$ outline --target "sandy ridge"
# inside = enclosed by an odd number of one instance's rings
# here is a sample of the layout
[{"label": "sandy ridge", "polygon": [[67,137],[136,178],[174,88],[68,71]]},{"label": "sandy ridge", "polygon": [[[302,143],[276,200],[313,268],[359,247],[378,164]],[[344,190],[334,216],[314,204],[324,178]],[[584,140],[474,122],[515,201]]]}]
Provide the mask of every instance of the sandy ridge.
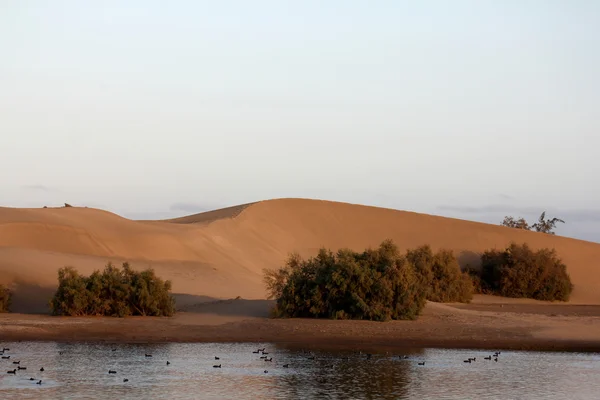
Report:
[{"label": "sandy ridge", "polygon": [[[0,208],[0,283],[12,284],[18,288],[29,288],[27,302],[17,289],[15,301],[22,306],[21,311],[33,310],[47,303],[44,297],[53,289],[58,268],[71,264],[86,274],[108,262],[130,261],[137,268],[154,267],[163,278],[172,280],[175,293],[191,296],[206,296],[219,299],[242,297],[249,299],[261,299],[265,296],[261,269],[278,267],[290,252],[296,251],[305,256],[313,255],[321,245],[333,249],[345,247],[361,250],[368,246],[376,246],[384,239],[391,238],[403,249],[427,243],[434,248],[444,247],[454,250],[462,264],[476,263],[480,252],[493,247],[500,248],[512,241],[527,242],[534,248],[551,247],[556,249],[567,265],[575,286],[572,303],[587,304],[600,304],[600,244],[561,237],[512,229],[499,226],[417,213],[328,201],[300,199],[279,199],[246,204],[166,221],[133,221],[106,211],[89,208],[64,208],[30,209]],[[41,292],[39,302],[31,298],[35,292]]]}]

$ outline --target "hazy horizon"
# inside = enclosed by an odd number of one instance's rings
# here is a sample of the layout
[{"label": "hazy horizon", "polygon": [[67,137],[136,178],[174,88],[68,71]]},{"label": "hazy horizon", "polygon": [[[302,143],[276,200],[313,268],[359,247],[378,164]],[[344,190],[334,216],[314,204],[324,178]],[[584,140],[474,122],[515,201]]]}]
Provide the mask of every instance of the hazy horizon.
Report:
[{"label": "hazy horizon", "polygon": [[170,2],[143,1],[88,3],[73,1],[4,1],[0,7],[0,147],[0,206],[25,207],[59,206],[63,203],[102,208],[130,218],[166,218],[265,199],[288,197],[316,198],[386,207],[499,224],[504,215],[523,216],[533,223],[543,210],[567,222],[556,227],[559,235],[600,242],[600,189],[594,183],[600,174],[598,109],[600,92],[600,1],[443,1],[411,2],[379,1],[284,2],[276,1]]}]

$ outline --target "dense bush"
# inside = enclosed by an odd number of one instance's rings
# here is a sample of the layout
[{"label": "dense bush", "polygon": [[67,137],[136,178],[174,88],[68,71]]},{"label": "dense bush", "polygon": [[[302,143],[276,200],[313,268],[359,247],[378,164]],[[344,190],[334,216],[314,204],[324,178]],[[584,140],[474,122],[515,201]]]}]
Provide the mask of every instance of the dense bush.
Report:
[{"label": "dense bush", "polygon": [[110,263],[105,268],[103,272],[95,271],[88,277],[80,275],[75,269],[68,267],[60,269],[58,273],[59,286],[50,304],[53,314],[57,315],[80,316],[86,315],[107,316],[117,316],[121,317],[133,315],[152,316],[172,316],[175,311],[175,303],[173,298],[170,294],[171,286],[170,281],[164,281],[156,276],[152,269],[139,272],[132,270],[128,263],[124,263],[121,270]]},{"label": "dense bush", "polygon": [[567,301],[572,291],[573,287],[565,266],[557,256],[555,250],[543,249],[534,252],[527,244],[519,245],[513,243],[504,250],[489,250],[482,255],[481,276],[482,290],[506,297],[522,297],[543,300],[556,300]]},{"label": "dense bush", "polygon": [[9,289],[0,284],[0,313],[4,313],[8,312],[11,304],[11,293]]},{"label": "dense bush", "polygon": [[506,216],[503,221],[502,224],[504,226],[517,229],[530,230],[531,230],[531,226],[529,224],[524,218],[520,217],[519,219],[515,219],[514,217],[510,216]]},{"label": "dense bush", "polygon": [[265,270],[265,282],[271,298],[275,298],[277,302],[272,314],[281,317],[307,317],[341,319],[358,319],[382,321],[392,319],[415,319],[424,307],[425,301],[425,293],[417,276],[414,265],[400,255],[397,247],[390,241],[385,241],[376,249],[369,249],[359,253],[346,249],[339,250],[336,254],[322,248],[316,257],[303,260],[296,254],[290,256],[284,267],[276,271]]},{"label": "dense bush", "polygon": [[468,274],[462,272],[459,264],[452,251],[441,249],[434,254],[429,245],[425,245],[412,250],[407,251],[406,259],[415,266],[418,278],[425,291],[427,300],[438,302],[468,302],[472,300],[474,290],[472,280]]}]

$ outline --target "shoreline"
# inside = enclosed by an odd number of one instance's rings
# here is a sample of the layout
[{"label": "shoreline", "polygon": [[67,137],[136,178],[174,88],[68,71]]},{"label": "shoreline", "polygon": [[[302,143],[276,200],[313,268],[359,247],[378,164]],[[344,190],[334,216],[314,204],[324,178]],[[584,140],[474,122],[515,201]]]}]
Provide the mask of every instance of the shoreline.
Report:
[{"label": "shoreline", "polygon": [[269,343],[302,348],[360,349],[376,352],[404,349],[429,348],[588,352],[600,352],[600,306],[585,306],[524,302],[489,298],[479,295],[472,304],[450,304],[428,303],[422,315],[416,321],[397,321],[381,322],[345,320],[291,319],[268,319],[268,303],[259,303],[260,307],[248,300],[231,300],[195,306],[172,317],[129,317],[123,318],[101,317],[66,317],[26,314],[0,314],[0,342],[13,341],[27,341],[69,343],[120,343],[124,344],[205,343]]},{"label": "shoreline", "polygon": [[319,338],[312,338],[308,340],[280,340],[272,337],[250,338],[238,337],[240,338],[183,339],[173,339],[163,340],[159,338],[148,338],[132,340],[125,338],[112,337],[108,339],[99,338],[95,336],[71,338],[53,337],[26,337],[15,335],[1,335],[0,342],[32,342],[70,344],[109,344],[131,345],[146,344],[150,345],[171,344],[206,343],[266,343],[299,349],[312,349],[344,351],[357,350],[370,351],[374,353],[388,352],[393,350],[438,349],[505,351],[552,352],[600,353],[600,341],[529,341],[525,342],[505,340],[496,341],[424,340],[413,339],[394,342],[389,340],[375,341],[366,341],[359,339],[341,340],[337,337]]}]

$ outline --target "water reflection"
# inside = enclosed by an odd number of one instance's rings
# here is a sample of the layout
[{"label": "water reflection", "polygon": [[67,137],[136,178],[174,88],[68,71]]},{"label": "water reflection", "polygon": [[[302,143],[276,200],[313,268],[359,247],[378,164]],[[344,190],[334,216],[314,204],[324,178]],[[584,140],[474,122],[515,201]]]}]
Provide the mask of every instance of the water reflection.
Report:
[{"label": "water reflection", "polygon": [[[517,398],[540,399],[595,399],[600,391],[600,354],[502,352],[498,362],[483,360],[490,353],[485,351],[420,349],[389,354],[382,353],[370,355],[356,351],[317,350],[308,352],[296,348],[263,344],[169,344],[135,345],[38,343],[0,343],[0,347],[9,347],[11,359],[0,360],[0,399],[85,398],[138,399],[142,398],[171,399],[295,399],[318,398],[343,399],[496,399]],[[274,361],[268,362],[252,352],[261,347],[265,347]],[[9,376],[6,371],[16,366],[12,361],[19,361],[26,369]],[[469,357],[478,357],[474,363],[462,362]],[[223,368],[212,368],[216,364],[221,364]],[[117,374],[109,374],[108,370],[116,370]],[[38,378],[44,382],[36,386]]]},{"label": "water reflection", "polygon": [[[365,398],[396,399],[405,397],[408,393],[407,386],[409,379],[410,361],[399,358],[406,353],[399,353],[395,355],[372,355],[356,352],[330,352],[317,351],[307,354],[282,349],[295,361],[295,373],[281,376],[277,383],[281,389],[285,390],[289,396],[296,398]],[[420,351],[411,353],[410,359],[414,361],[418,359],[417,355]]]}]

